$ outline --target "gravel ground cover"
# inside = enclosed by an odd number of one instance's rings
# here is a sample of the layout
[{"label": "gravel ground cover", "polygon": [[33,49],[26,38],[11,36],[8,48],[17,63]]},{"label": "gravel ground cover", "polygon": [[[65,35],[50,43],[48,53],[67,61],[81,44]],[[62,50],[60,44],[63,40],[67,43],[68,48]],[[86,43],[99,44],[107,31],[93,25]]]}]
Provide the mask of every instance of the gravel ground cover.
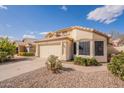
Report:
[{"label": "gravel ground cover", "polygon": [[107,71],[88,72],[87,73],[85,72],[78,71],[71,68],[65,68],[64,70],[57,74],[53,74],[44,67],[37,70],[23,74],[19,76],[6,80],[0,82],[0,87],[3,88],[106,88],[104,87],[108,88],[112,87],[112,88],[124,87],[124,82],[122,81],[118,78],[114,76],[110,73]]}]

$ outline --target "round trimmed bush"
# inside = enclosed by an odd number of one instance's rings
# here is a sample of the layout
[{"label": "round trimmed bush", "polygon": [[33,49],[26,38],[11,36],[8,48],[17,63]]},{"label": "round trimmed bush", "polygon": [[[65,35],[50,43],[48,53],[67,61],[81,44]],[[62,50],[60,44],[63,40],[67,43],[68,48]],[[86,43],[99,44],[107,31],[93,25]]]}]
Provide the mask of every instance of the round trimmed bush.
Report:
[{"label": "round trimmed bush", "polygon": [[87,58],[79,57],[75,57],[74,60],[74,64],[78,65],[89,66],[97,66],[101,64],[98,62],[97,61],[95,58]]}]

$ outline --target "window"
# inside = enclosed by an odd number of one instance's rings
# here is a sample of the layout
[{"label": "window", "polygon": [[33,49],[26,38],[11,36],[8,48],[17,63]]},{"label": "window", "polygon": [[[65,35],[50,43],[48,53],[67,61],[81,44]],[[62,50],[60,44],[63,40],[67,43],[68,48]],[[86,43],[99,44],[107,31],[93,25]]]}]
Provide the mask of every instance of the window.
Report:
[{"label": "window", "polygon": [[103,56],[104,54],[104,42],[102,41],[95,41],[95,56]]},{"label": "window", "polygon": [[73,49],[75,55],[76,53],[76,42],[74,42]]},{"label": "window", "polygon": [[63,32],[63,36],[66,36],[67,34],[67,32]]},{"label": "window", "polygon": [[85,41],[83,42],[79,42],[79,55],[90,55],[90,41]]}]

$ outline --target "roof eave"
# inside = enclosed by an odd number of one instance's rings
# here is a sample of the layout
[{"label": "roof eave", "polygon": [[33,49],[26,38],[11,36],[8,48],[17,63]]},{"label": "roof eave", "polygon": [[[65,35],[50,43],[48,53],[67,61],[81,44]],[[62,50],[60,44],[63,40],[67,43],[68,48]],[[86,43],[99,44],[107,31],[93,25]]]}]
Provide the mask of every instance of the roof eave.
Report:
[{"label": "roof eave", "polygon": [[60,38],[55,38],[45,39],[37,41],[34,42],[37,43],[50,41],[61,40],[67,39],[72,41],[74,39],[67,37],[62,37]]}]

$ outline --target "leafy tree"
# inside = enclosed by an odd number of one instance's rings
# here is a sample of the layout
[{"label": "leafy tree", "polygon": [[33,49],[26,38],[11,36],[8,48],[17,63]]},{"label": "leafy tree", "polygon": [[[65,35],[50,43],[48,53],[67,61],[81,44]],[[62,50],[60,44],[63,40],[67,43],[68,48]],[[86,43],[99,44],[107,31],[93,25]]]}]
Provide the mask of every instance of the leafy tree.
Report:
[{"label": "leafy tree", "polygon": [[6,58],[8,58],[9,56],[9,58],[14,56],[14,55],[16,52],[16,46],[9,42],[8,39],[1,39],[0,42],[0,50],[1,58],[0,56],[1,60],[4,54],[4,58],[5,60],[5,55],[6,53]]}]

